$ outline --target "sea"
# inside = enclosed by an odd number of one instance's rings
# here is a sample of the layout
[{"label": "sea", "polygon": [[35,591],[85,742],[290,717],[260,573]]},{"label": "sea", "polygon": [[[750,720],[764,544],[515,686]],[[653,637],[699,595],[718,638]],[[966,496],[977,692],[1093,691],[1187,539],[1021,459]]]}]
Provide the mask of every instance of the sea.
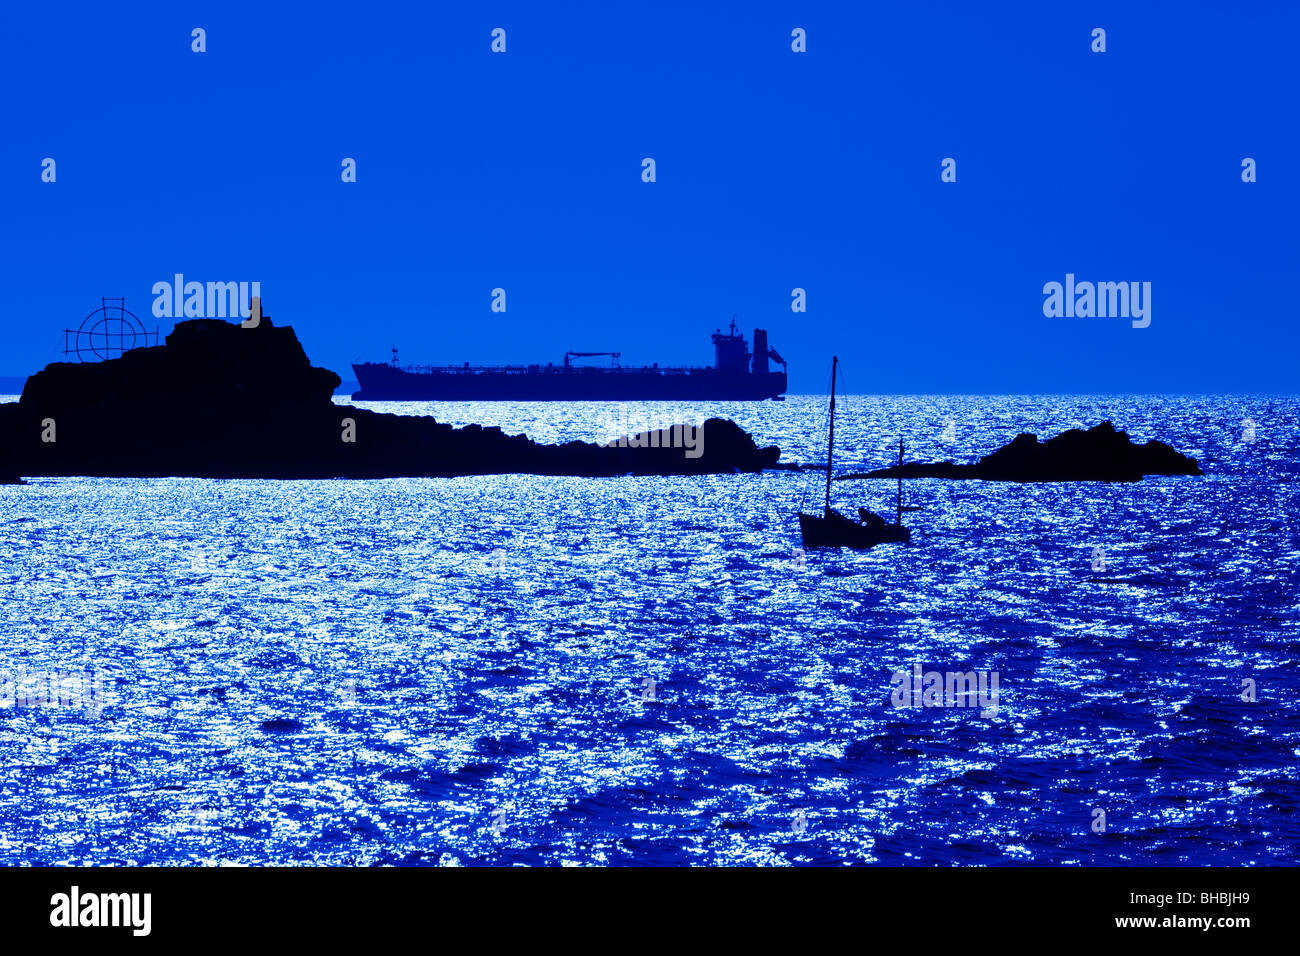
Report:
[{"label": "sea", "polygon": [[[911,542],[862,552],[802,550],[796,514],[821,508],[825,490],[826,399],[796,395],[783,402],[697,404],[405,403],[370,408],[495,426],[542,441],[593,440],[611,420],[657,423],[729,416],[800,469],[698,477],[563,478],[515,475],[437,479],[287,481],[59,478],[0,488],[0,864],[327,865],[1295,865],[1300,845],[1300,591],[1300,399],[1282,396],[842,396],[836,419],[834,474],[861,472],[907,459],[972,461],[1027,431],[1043,437],[1109,420],[1139,441],[1158,438],[1200,461],[1204,477],[1151,477],[1134,484],[905,481]],[[895,515],[895,481],[834,481],[833,505]]]}]

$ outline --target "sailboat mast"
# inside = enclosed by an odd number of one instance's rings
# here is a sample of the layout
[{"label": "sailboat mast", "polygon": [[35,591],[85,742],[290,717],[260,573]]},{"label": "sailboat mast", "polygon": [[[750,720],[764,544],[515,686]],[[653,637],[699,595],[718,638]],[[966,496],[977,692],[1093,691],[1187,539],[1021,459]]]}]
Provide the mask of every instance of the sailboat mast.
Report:
[{"label": "sailboat mast", "polygon": [[[901,503],[902,481],[901,471],[898,478],[896,525],[901,526],[901,517],[902,507]],[[900,470],[903,464],[903,452],[904,448],[902,439],[900,437],[899,446],[899,454],[898,463]]]},{"label": "sailboat mast", "polygon": [[832,475],[835,405],[835,387],[837,374],[838,356],[833,356],[830,402],[830,425],[828,441],[828,456],[825,501],[825,509],[828,513],[830,509],[830,498]]}]

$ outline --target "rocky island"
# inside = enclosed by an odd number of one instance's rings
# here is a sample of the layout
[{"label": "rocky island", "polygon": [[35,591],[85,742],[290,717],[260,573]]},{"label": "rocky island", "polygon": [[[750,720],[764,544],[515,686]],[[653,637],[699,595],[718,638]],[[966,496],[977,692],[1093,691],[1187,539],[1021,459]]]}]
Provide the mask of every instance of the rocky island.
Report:
[{"label": "rocky island", "polygon": [[277,327],[264,314],[255,328],[220,320],[198,319],[178,323],[163,345],[137,349],[99,363],[54,363],[29,378],[18,403],[0,404],[0,476],[50,476],[260,478],[265,479],[370,478],[519,473],[580,476],[655,475],[755,472],[777,463],[778,447],[758,447],[748,433],[729,420],[710,419],[701,426],[676,426],[605,444],[581,442],[547,445],[477,424],[456,428],[429,417],[395,415],[335,404],[331,397],[341,381],[333,371],[312,366],[291,327]]},{"label": "rocky island", "polygon": [[1104,482],[1134,482],[1148,475],[1177,476],[1199,476],[1203,474],[1196,460],[1181,454],[1167,444],[1153,440],[1136,445],[1124,431],[1117,430],[1111,422],[1107,421],[1088,429],[1072,429],[1041,442],[1035,434],[1021,433],[1010,443],[971,464],[912,462],[864,473],[841,476],[835,480],[858,478],[930,478],[1022,482],[1097,481]]}]

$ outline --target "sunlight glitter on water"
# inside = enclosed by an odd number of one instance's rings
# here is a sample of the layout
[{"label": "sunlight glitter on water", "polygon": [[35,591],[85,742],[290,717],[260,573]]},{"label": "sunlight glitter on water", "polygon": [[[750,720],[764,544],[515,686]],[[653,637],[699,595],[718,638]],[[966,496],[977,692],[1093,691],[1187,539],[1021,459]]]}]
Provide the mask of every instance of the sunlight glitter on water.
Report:
[{"label": "sunlight glitter on water", "polygon": [[[819,474],[592,479],[503,476],[439,480],[289,482],[60,479],[0,490],[4,667],[29,673],[94,669],[107,679],[103,713],[9,704],[0,713],[5,796],[0,807],[0,861],[326,863],[857,862],[920,863],[1295,862],[1298,723],[1296,649],[1300,411],[1293,399],[861,398],[846,403],[842,457],[846,472],[885,464],[901,433],[915,457],[974,459],[1026,429],[1045,435],[1107,415],[1138,436],[1203,450],[1204,479],[1150,479],[1133,486],[911,482],[913,546],[797,556],[796,510],[821,495]],[[991,669],[1001,675],[999,711],[892,708],[889,675],[916,663],[939,670]],[[792,461],[817,461],[822,400],[793,397],[785,403],[724,408]],[[412,408],[535,434],[585,438],[583,410],[499,404]],[[839,482],[835,500],[881,508],[893,501],[889,482]],[[1242,402],[1261,426],[1256,443],[1238,441]],[[1109,834],[1092,833],[1090,811],[1105,805]],[[1106,582],[1089,567],[1097,546],[1107,554]],[[1258,701],[1241,701],[1243,677],[1258,681]],[[941,439],[945,415],[957,422],[955,441]]]}]

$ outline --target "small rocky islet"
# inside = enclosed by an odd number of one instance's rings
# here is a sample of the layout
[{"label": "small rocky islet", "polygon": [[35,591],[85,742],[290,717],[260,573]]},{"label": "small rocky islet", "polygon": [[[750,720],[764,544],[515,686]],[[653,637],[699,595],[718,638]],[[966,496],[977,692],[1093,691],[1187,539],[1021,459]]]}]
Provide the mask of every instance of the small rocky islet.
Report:
[{"label": "small rocky islet", "polygon": [[864,473],[842,476],[846,478],[919,478],[964,479],[1029,483],[1079,481],[1114,482],[1135,482],[1146,476],[1199,476],[1203,474],[1196,459],[1183,455],[1166,443],[1154,440],[1141,444],[1134,443],[1125,431],[1117,430],[1109,420],[1088,429],[1071,429],[1043,442],[1033,433],[1021,433],[1010,443],[970,464],[958,464],[950,460],[936,463],[910,462]]}]

